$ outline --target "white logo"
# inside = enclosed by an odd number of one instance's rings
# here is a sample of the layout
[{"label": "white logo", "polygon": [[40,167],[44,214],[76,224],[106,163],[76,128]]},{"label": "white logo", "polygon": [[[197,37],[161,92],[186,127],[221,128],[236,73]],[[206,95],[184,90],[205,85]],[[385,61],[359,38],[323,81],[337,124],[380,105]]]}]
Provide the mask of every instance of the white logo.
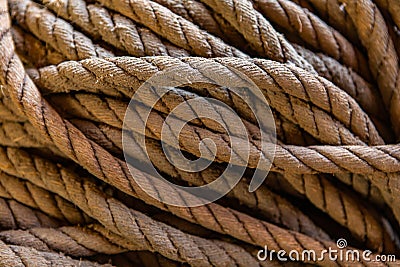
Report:
[{"label": "white logo", "polygon": [[[214,201],[224,196],[240,181],[246,169],[251,151],[254,161],[254,153],[262,151],[264,157],[259,157],[257,164],[263,168],[256,168],[250,182],[249,191],[254,191],[262,184],[272,163],[275,151],[275,125],[272,113],[266,100],[260,89],[246,76],[234,69],[223,68],[213,60],[196,60],[196,70],[184,64],[159,72],[143,83],[135,92],[126,111],[123,128],[123,145],[125,159],[133,178],[142,190],[154,198],[169,205],[192,207],[206,204]],[[202,128],[208,128],[204,122],[215,126],[222,131],[227,138],[226,143],[230,149],[229,161],[221,175],[213,181],[205,185],[194,187],[177,185],[169,181],[168,177],[158,172],[151,162],[146,145],[146,138],[156,136],[161,142],[164,155],[175,168],[189,173],[200,172],[208,168],[215,160],[215,156],[219,148],[212,138],[204,138],[197,132],[199,156],[191,160],[181,152],[182,145],[180,135],[197,134],[190,131],[187,125],[197,122],[203,123]],[[256,141],[260,151],[255,151],[247,129],[241,117],[237,113],[236,105],[241,105],[241,109],[245,102],[259,126],[260,139]],[[175,104],[172,109],[166,108],[163,102],[168,96]],[[138,168],[149,174],[147,179],[138,174]],[[138,145],[144,152],[145,156],[138,157]],[[179,192],[180,198],[170,196],[174,190]],[[231,101],[230,105],[226,105],[227,99]],[[197,141],[192,139],[191,146]],[[217,137],[221,133],[213,133]],[[164,113],[168,109],[168,114]]]},{"label": "white logo", "polygon": [[347,243],[346,239],[342,238],[341,238],[339,239],[338,239],[336,243],[338,248],[340,249],[344,249],[343,248],[347,247]]}]

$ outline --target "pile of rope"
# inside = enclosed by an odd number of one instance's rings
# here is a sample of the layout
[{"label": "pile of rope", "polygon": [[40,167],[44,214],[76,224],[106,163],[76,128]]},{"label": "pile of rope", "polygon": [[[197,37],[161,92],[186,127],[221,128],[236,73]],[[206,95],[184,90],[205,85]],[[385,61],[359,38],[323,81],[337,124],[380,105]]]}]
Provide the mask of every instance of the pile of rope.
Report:
[{"label": "pile of rope", "polygon": [[[288,266],[275,255],[264,260],[260,259],[260,250],[295,252],[314,251],[319,256],[324,250],[339,248],[338,238],[349,243],[340,247],[343,253],[370,250],[372,258],[378,255],[400,255],[400,148],[396,143],[400,137],[400,2],[395,0],[40,0],[0,0],[0,266]],[[194,207],[171,205],[149,195],[136,181],[151,181],[151,174],[142,166],[127,166],[123,140],[125,112],[129,109],[140,118],[150,98],[130,105],[134,93],[153,76],[171,69],[194,79],[203,76],[205,69],[228,80],[241,73],[260,89],[269,106],[276,128],[275,157],[270,163],[260,139],[261,127],[248,105],[262,105],[242,99],[228,87],[201,83],[190,83],[174,88],[160,98],[143,124],[145,131],[132,130],[135,140],[146,139],[146,149],[138,142],[130,142],[130,156],[140,163],[149,157],[154,168],[176,184],[187,186],[201,186],[217,180],[236,156],[234,164],[245,168],[244,178],[225,196],[214,202]],[[248,136],[235,136],[235,145],[219,123],[201,117],[186,121],[176,144],[162,139],[162,128],[170,123],[168,115],[177,105],[205,97],[215,99],[229,106],[244,124]],[[212,163],[204,170],[192,172],[176,167],[163,151],[164,144],[194,160],[205,155],[198,145],[208,138],[216,148]],[[290,265],[349,266],[346,258],[312,260],[302,257]],[[248,191],[254,171],[269,171],[267,178],[255,192]],[[161,199],[186,200],[178,191],[161,192],[154,186]],[[361,258],[357,266],[396,266],[396,262],[374,262]],[[240,147],[249,146],[249,159],[242,160]]]}]

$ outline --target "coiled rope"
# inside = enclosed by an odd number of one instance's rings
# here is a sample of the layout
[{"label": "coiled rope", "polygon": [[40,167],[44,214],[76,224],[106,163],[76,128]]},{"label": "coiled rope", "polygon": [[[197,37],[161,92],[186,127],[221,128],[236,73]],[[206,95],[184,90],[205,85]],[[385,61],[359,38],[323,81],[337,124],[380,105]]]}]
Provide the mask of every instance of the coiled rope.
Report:
[{"label": "coiled rope", "polygon": [[[400,149],[397,143],[400,136],[400,79],[398,46],[400,33],[400,4],[395,0],[230,0],[2,0],[0,7],[0,266],[279,266],[287,264],[276,257],[264,261],[259,258],[260,249],[301,253],[312,250],[318,255],[331,248],[338,248],[337,239],[345,238],[349,244],[340,248],[344,254],[371,250],[371,258],[385,253],[400,257]],[[167,192],[147,170],[149,164],[165,177],[179,185],[200,187],[217,181],[229,166],[244,167],[244,175],[226,196],[214,202],[199,206],[169,204],[172,200],[187,204],[198,196],[184,194],[172,186]],[[153,77],[171,70],[187,82],[160,96],[156,90],[148,90],[146,97],[129,101]],[[233,81],[244,77],[260,90],[260,96],[252,99],[249,91],[241,90],[243,98],[229,87],[217,84],[219,78]],[[180,153],[189,159],[208,159],[211,163],[207,168],[194,172],[176,166],[168,157]],[[349,266],[349,261],[344,258],[330,259],[325,257],[317,261],[307,258],[297,259],[292,265]],[[272,128],[263,128],[259,120],[267,120],[267,113],[261,118],[254,113],[268,104],[274,123]],[[171,128],[184,122],[175,143],[163,137],[163,127]],[[250,192],[253,174],[259,171],[268,173],[266,180],[254,192]],[[398,266],[398,262],[372,262],[362,258],[356,262],[361,266]],[[125,124],[127,109],[138,123],[128,129]],[[169,115],[180,105],[188,107],[189,113]],[[226,106],[214,104],[208,109],[208,98]],[[240,121],[244,126],[244,134],[236,131]],[[159,196],[157,200],[146,192],[149,188]],[[129,152],[126,151],[125,135],[129,137]],[[272,145],[275,151],[273,159],[268,150]],[[246,145],[249,149],[247,159],[243,151]],[[201,117],[205,109],[211,118]],[[226,130],[218,121],[228,122]],[[132,159],[139,164],[133,166],[127,159]],[[231,110],[239,117],[232,119]],[[215,151],[211,156],[203,151]],[[150,106],[149,117],[144,115]]]}]

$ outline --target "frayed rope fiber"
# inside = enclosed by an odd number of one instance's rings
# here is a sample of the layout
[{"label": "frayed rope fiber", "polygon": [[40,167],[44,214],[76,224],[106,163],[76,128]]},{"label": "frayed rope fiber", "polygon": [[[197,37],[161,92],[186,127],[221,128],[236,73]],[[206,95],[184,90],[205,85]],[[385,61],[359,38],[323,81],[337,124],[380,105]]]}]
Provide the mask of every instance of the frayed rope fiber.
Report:
[{"label": "frayed rope fiber", "polygon": [[[400,2],[395,0],[57,0],[0,0],[0,266],[313,266],[400,266],[400,192],[400,41]],[[208,188],[217,184],[207,195],[189,189]],[[343,256],[331,258],[326,252],[335,248]],[[195,165],[206,163],[205,168],[193,169]]]}]

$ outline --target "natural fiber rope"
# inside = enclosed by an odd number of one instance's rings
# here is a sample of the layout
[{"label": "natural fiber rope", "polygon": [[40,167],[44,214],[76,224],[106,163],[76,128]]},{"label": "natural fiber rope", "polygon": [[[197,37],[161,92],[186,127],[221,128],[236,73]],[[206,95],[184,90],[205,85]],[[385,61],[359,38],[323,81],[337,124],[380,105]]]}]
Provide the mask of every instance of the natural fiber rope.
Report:
[{"label": "natural fiber rope", "polygon": [[346,12],[343,5],[339,2],[335,0],[290,0],[305,8],[306,8],[318,16],[325,21],[330,25],[343,34],[343,35],[354,43],[359,44],[359,41],[356,28],[353,22]]},{"label": "natural fiber rope", "polygon": [[42,252],[30,247],[9,245],[0,240],[0,266],[14,266],[18,267],[33,266],[44,266],[42,267],[51,266],[72,266],[93,267],[97,267],[102,266],[106,267],[110,266],[109,264],[103,265],[87,261],[77,260],[72,259],[54,252]]},{"label": "natural fiber rope", "polygon": [[[176,57],[189,55],[187,51],[177,47],[168,42],[164,41],[152,32],[145,28],[137,26],[129,19],[116,13],[110,12],[105,8],[95,5],[88,5],[83,1],[68,2],[50,1],[46,1],[46,7],[53,9],[55,13],[65,19],[73,21],[86,32],[92,36],[99,38],[121,50],[128,52],[131,56],[140,56],[167,55]],[[78,11],[67,13],[68,8],[79,8]],[[70,13],[73,17],[69,17]]]},{"label": "natural fiber rope", "polygon": [[359,73],[364,77],[368,77],[369,71],[366,65],[366,59],[353,45],[338,32],[325,23],[315,15],[308,11],[287,0],[253,0],[255,6],[259,9],[261,13],[275,23],[293,34],[297,34],[303,41],[312,47],[330,56]]},{"label": "natural fiber rope", "polygon": [[65,221],[70,224],[81,224],[90,223],[91,219],[89,218],[71,203],[56,195],[51,194],[45,190],[30,183],[16,178],[1,172],[0,175],[1,179],[0,188],[2,197],[13,199],[32,208],[40,210],[52,217],[61,221]]},{"label": "natural fiber rope", "polygon": [[[110,90],[116,89],[129,97],[142,84],[145,79],[158,71],[168,68],[179,67],[196,76],[200,79],[204,79],[200,69],[195,68],[197,64],[206,64],[211,69],[236,78],[235,73],[227,69],[232,66],[247,75],[263,92],[272,107],[276,109],[315,137],[331,139],[323,141],[333,144],[347,143],[352,144],[358,143],[355,138],[345,132],[351,129],[364,141],[373,144],[382,144],[382,140],[367,116],[361,110],[356,102],[342,91],[337,89],[334,85],[319,77],[314,76],[294,67],[290,67],[274,62],[263,60],[246,61],[238,59],[228,59],[224,58],[208,60],[194,58],[180,59],[159,57],[150,59],[118,58],[103,60],[93,58],[77,62],[63,63],[48,76],[43,79],[74,80],[79,78],[82,82],[78,88],[102,88],[106,87]],[[323,120],[333,120],[325,111],[330,113],[345,125],[332,121],[325,133],[324,133],[324,124],[318,124]],[[318,107],[313,108],[316,113],[310,118],[304,118],[305,110],[310,103]],[[292,87],[297,86],[296,90],[285,90],[289,81]],[[332,127],[336,127],[336,139],[332,140],[335,136],[332,132]],[[296,110],[303,115],[301,119],[296,116]],[[348,99],[347,103],[342,101],[335,101],[343,98]],[[278,105],[283,102],[289,102],[286,106]],[[64,76],[64,78],[53,77],[56,74]],[[62,69],[62,74],[53,72]],[[279,78],[285,72],[285,79]],[[292,105],[294,110],[287,109]],[[314,120],[308,123],[307,119]],[[193,83],[190,87],[197,86]],[[214,93],[213,97],[219,97]],[[204,85],[200,85],[203,90]]]},{"label": "natural fiber rope", "polygon": [[361,42],[368,53],[370,70],[378,85],[381,91],[384,103],[388,105],[388,109],[391,117],[393,128],[398,136],[400,131],[399,124],[400,104],[400,81],[399,60],[394,47],[393,42],[389,37],[387,27],[383,18],[376,6],[370,1],[364,1],[358,2],[345,0],[340,2],[345,4],[345,9],[356,26],[357,32]]},{"label": "natural fiber rope", "polygon": [[[142,226],[147,225],[151,225],[155,223],[143,223],[151,219],[143,214],[130,210],[121,203],[111,198],[105,198],[103,194],[87,179],[83,180],[67,169],[61,168],[54,166],[52,171],[49,170],[51,163],[45,160],[34,157],[36,160],[36,164],[31,166],[33,168],[39,168],[46,166],[47,170],[46,177],[29,177],[21,173],[17,173],[19,169],[8,164],[9,168],[4,171],[21,176],[25,179],[31,179],[39,183],[50,190],[59,194],[64,197],[73,197],[72,201],[91,216],[97,219],[110,230],[136,242],[142,238],[137,232],[132,230],[136,228],[138,224]],[[212,218],[217,219],[216,223],[221,229],[216,231],[229,231],[232,227],[227,227],[227,223],[233,225],[238,223],[242,225],[244,233],[229,233],[237,237],[243,235],[244,240],[251,243],[266,244],[270,247],[277,249],[281,248],[288,249],[312,248],[319,252],[327,246],[330,242],[318,242],[306,236],[293,232],[286,231],[270,224],[263,222],[262,225],[266,231],[263,235],[259,228],[257,233],[253,232],[256,229],[251,224],[255,223],[254,219],[243,214],[238,213],[233,210],[228,210],[213,204],[207,205],[208,212],[212,212]],[[200,207],[191,209],[190,215],[197,223],[210,225],[211,221],[206,219],[207,211]],[[14,149],[13,151],[21,154],[15,154],[12,158],[28,167],[27,157],[33,157]],[[158,241],[151,238],[150,237],[155,229],[151,231],[147,232],[147,230],[143,233],[149,238],[154,250],[158,247]],[[53,175],[49,176],[47,175],[54,171],[59,172],[58,176],[63,180],[63,183],[52,181],[57,176]],[[176,254],[170,255],[168,251],[158,251],[161,253],[168,253],[166,256],[174,260],[181,260],[176,258]],[[133,221],[127,222],[128,217],[120,215],[131,213],[137,224]],[[90,208],[90,203],[105,203],[96,209]],[[160,228],[168,231],[173,236],[175,232],[170,227],[165,227]],[[230,219],[217,216],[223,212],[226,216],[231,213]],[[290,238],[291,242],[287,243],[279,238]],[[46,174],[40,170],[34,171],[29,171],[29,173],[39,173]],[[147,243],[140,242],[136,244],[144,245]],[[126,218],[121,221],[114,218]],[[169,206],[170,212],[172,209],[179,210]],[[196,216],[200,212],[201,218]],[[48,186],[42,183],[51,183]],[[184,249],[184,247],[178,247],[178,249]],[[123,232],[117,229],[124,229]],[[146,229],[141,228],[143,232]],[[140,220],[144,220],[142,224]]]},{"label": "natural fiber rope", "polygon": [[1,229],[27,229],[35,227],[57,227],[61,226],[60,222],[48,216],[40,211],[36,210],[21,204],[14,200],[9,199],[5,197],[0,197],[0,215],[1,213],[0,221],[0,225]]},{"label": "natural fiber rope", "polygon": [[[389,238],[386,234],[380,222],[371,214],[371,210],[367,213],[367,208],[360,205],[354,198],[338,189],[324,177],[313,175],[300,176],[301,180],[298,177],[288,176],[288,181],[298,189],[302,194],[306,194],[316,206],[328,214],[343,226],[348,227],[350,231],[356,230],[355,236],[361,239],[371,240],[375,239],[372,246],[381,246],[386,243],[390,244]],[[221,173],[200,172],[195,176],[189,173],[181,171],[168,162],[167,158],[159,157],[164,154],[159,144],[153,141],[147,141],[146,146],[147,152],[158,170],[180,180],[186,181],[197,186],[211,182],[220,176]],[[276,196],[272,195],[265,190],[259,189],[257,197],[265,202],[258,201],[259,205],[257,209],[264,211],[263,215],[268,213],[274,203],[285,203],[282,199],[276,201]],[[248,199],[249,195],[246,191],[246,184],[239,183],[232,191],[232,195],[241,194],[235,198],[244,203],[248,203]],[[136,154],[131,156],[141,161],[145,161],[145,155],[143,149],[139,144],[133,142],[129,145],[132,145]],[[119,140],[122,138],[114,138],[118,135],[119,131],[109,127],[107,132],[110,140]],[[318,233],[319,229],[312,228],[303,232],[317,239],[321,238],[326,240],[326,236],[319,236],[308,232]],[[84,127],[81,123],[81,128],[86,128],[90,132],[87,136],[96,136],[96,132],[90,127]],[[280,210],[280,207],[274,207],[273,210],[277,211],[285,217],[289,210]],[[301,222],[302,217],[298,216],[298,222],[302,225],[313,225],[309,222]],[[297,228],[290,223],[282,221],[283,224],[291,229]],[[312,196],[317,192],[321,194],[322,200]],[[364,225],[363,228],[355,228],[350,225],[354,223],[356,225]],[[336,209],[332,209],[327,203],[332,204]],[[367,227],[375,228],[370,232]],[[122,151],[122,143],[118,148]],[[319,184],[319,189],[314,185]],[[337,198],[338,202],[332,202]],[[291,212],[296,209],[293,206]],[[135,137],[131,140],[138,140]],[[298,188],[299,181],[301,187]],[[274,222],[279,224],[279,221]],[[384,241],[381,242],[382,237]],[[380,249],[375,247],[378,251]],[[375,217],[378,217],[376,213]]]},{"label": "natural fiber rope", "polygon": [[[171,266],[282,266],[281,261],[259,261],[257,253],[259,248],[300,252],[311,249],[318,253],[337,246],[333,239],[344,237],[351,242],[343,251],[348,253],[352,246],[379,253],[399,255],[400,189],[400,157],[398,145],[385,143],[398,139],[398,98],[399,73],[397,4],[392,1],[376,1],[328,0],[324,1],[304,0],[229,0],[119,0],[103,1],[9,0],[0,2],[0,246],[0,266],[96,266],[104,261],[118,265]],[[155,168],[175,183],[199,187],[217,179],[227,166],[231,164],[247,168],[243,180],[225,197],[217,202],[198,207],[180,207],[165,204],[144,192],[137,181],[146,182],[161,199],[186,203],[193,197],[172,189],[166,192],[156,184],[150,184],[151,176],[141,170],[148,154]],[[147,120],[142,116],[150,98],[160,98],[157,92],[132,103],[131,110],[140,123],[128,129],[136,139],[146,139],[146,150],[136,141],[130,144],[134,152],[126,154],[140,164],[127,168],[122,140],[123,123],[128,101],[146,80],[169,69],[179,76],[191,76],[182,87],[171,90],[158,101]],[[240,118],[231,118],[226,109],[214,106],[206,111],[223,121],[235,119],[244,123],[247,134],[238,133],[234,122],[227,127],[234,130],[233,136],[211,118],[197,118],[187,123],[185,114],[166,120],[173,109],[189,100],[203,101],[201,97],[210,97],[229,105]],[[199,149],[205,139],[211,140],[217,148],[211,165],[203,171],[192,173],[180,169],[170,162],[161,146],[170,146],[170,153],[180,150],[190,158],[207,157]],[[262,143],[259,124],[249,105],[261,108],[265,99],[270,106],[275,123],[277,144],[268,127],[266,137],[276,149],[273,163]],[[263,96],[248,103],[230,89],[212,84],[220,78],[231,80],[239,78],[235,70],[244,75],[261,90]],[[177,136],[178,146],[161,136],[161,128],[181,122],[186,123]],[[257,191],[249,192],[249,179],[254,171],[272,171]],[[326,258],[318,263],[323,266],[347,266],[348,262],[342,259],[331,261]],[[359,266],[397,266],[395,262],[370,262],[360,259]],[[250,146],[249,160],[231,142]],[[129,256],[129,252],[140,255],[144,249],[151,260],[139,260],[140,256]],[[202,108],[188,104],[194,116],[201,114]],[[144,133],[137,130],[140,125],[146,129]],[[59,256],[58,251],[74,257]],[[303,258],[303,263],[316,263]]]}]

